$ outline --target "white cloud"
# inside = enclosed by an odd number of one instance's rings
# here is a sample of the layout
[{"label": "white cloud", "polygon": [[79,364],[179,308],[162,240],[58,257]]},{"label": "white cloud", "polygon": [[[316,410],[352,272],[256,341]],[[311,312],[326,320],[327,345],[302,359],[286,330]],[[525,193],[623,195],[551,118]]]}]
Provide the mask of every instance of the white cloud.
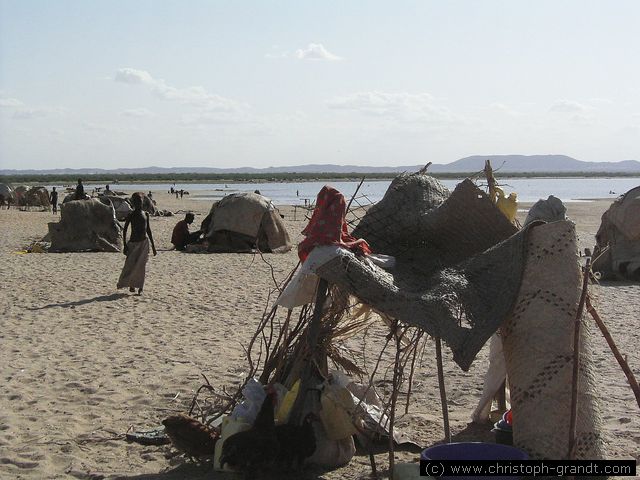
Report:
[{"label": "white cloud", "polygon": [[589,102],[593,104],[606,105],[612,105],[614,104],[613,100],[612,100],[608,98],[597,97],[589,99]]},{"label": "white cloud", "polygon": [[18,99],[14,98],[0,98],[0,107],[7,108],[13,108],[20,107],[24,106],[24,103]]},{"label": "white cloud", "polygon": [[434,97],[427,93],[412,94],[408,93],[391,93],[374,91],[372,92],[360,92],[341,97],[337,97],[326,103],[329,108],[334,109],[357,111],[364,115],[380,117],[389,117],[400,121],[436,123],[447,123],[455,120],[454,115],[446,108],[437,105]]},{"label": "white cloud", "polygon": [[270,59],[274,59],[285,58],[289,57],[289,54],[286,52],[282,52],[278,53],[266,53],[264,56],[265,58]]},{"label": "white cloud", "polygon": [[59,116],[65,113],[66,109],[62,108],[36,107],[37,108],[25,107],[20,107],[14,111],[13,116],[14,119],[24,120],[28,120],[37,118],[41,118],[51,116]]},{"label": "white cloud", "polygon": [[152,86],[156,82],[147,71],[129,68],[122,68],[117,71],[114,80],[120,82],[131,84],[152,84]]},{"label": "white cloud", "polygon": [[131,117],[136,118],[140,118],[153,116],[152,112],[145,108],[136,108],[134,109],[128,109],[121,112],[120,113],[121,116]]},{"label": "white cloud", "polygon": [[295,57],[302,60],[308,59],[312,60],[316,60],[337,61],[342,60],[342,58],[328,51],[322,44],[311,43],[304,49],[298,49],[295,53]]},{"label": "white cloud", "polygon": [[590,107],[575,101],[562,99],[555,102],[550,108],[550,112],[569,113],[584,113],[593,109]]},{"label": "white cloud", "polygon": [[198,127],[212,125],[229,125],[242,123],[242,119],[237,116],[217,113],[200,113],[196,114],[186,114],[181,117],[180,122],[181,126]]},{"label": "white cloud", "polygon": [[117,71],[114,78],[115,81],[134,85],[147,85],[155,95],[164,100],[176,102],[212,111],[223,112],[229,112],[240,111],[249,107],[245,104],[207,91],[203,86],[194,86],[183,88],[179,88],[169,85],[163,79],[155,79],[147,71],[128,68],[122,68]]},{"label": "white cloud", "polygon": [[504,114],[509,116],[516,117],[522,115],[522,113],[514,109],[507,105],[500,103],[493,103],[488,106],[492,109],[500,112]]},{"label": "white cloud", "polygon": [[0,107],[11,111],[13,119],[22,120],[28,120],[50,116],[63,115],[66,111],[66,109],[59,107],[35,107],[27,105],[19,99],[10,97],[0,97]]}]

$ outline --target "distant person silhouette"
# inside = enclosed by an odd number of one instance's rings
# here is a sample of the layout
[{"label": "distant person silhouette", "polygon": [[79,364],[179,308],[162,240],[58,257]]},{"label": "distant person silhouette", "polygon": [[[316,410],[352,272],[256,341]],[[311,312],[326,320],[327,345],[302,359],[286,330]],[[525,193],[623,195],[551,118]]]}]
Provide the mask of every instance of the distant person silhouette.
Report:
[{"label": "distant person silhouette", "polygon": [[50,195],[50,201],[52,206],[52,210],[53,214],[57,214],[58,200],[58,192],[56,191],[56,187],[52,187],[52,191]]},{"label": "distant person silhouette", "polygon": [[85,198],[85,193],[83,184],[81,179],[78,179],[77,185],[75,191],[74,199],[76,200],[80,200]]}]

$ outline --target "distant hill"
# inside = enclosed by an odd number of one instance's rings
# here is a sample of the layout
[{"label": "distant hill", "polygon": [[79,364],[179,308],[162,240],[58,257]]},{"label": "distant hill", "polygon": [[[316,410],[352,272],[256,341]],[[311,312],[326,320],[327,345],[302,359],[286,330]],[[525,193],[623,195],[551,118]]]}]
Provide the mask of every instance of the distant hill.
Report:
[{"label": "distant hill", "polygon": [[515,172],[519,173],[528,172],[534,173],[539,172],[608,172],[612,173],[627,172],[640,172],[640,161],[630,160],[615,162],[591,162],[581,161],[565,155],[488,155],[484,156],[476,155],[474,156],[466,157],[445,165],[432,165],[429,170],[433,172],[446,172],[450,173],[461,172],[475,172],[483,169],[485,160],[490,159],[494,169],[500,168],[500,172]]},{"label": "distant hill", "polygon": [[[490,159],[493,167],[503,173],[565,173],[569,172],[602,173],[640,173],[640,161],[630,160],[615,162],[590,162],[582,161],[563,155],[476,155],[457,160],[448,164],[432,164],[428,172],[439,173],[462,173],[477,172],[483,169],[485,160]],[[384,173],[415,172],[425,165],[386,167],[324,164],[310,164],[306,165],[260,168],[247,167],[235,168],[192,167],[176,167],[172,168],[156,167],[108,169],[93,168],[71,169],[20,170],[0,169],[0,175],[13,175],[46,174],[84,176],[96,174],[178,174],[183,173],[220,174],[229,173],[233,174],[306,173]]]}]

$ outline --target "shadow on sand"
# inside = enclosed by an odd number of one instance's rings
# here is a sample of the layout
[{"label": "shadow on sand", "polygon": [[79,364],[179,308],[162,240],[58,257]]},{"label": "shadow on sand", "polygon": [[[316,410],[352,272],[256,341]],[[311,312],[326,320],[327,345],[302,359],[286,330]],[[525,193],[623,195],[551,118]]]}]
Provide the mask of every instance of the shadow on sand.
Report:
[{"label": "shadow on sand", "polygon": [[[263,480],[321,480],[327,478],[325,475],[337,469],[331,469],[327,470],[317,466],[306,466],[303,471],[279,471],[275,470],[259,472],[255,475],[247,476],[237,472],[214,472],[212,462],[208,460],[198,463],[186,460],[182,463],[162,472],[149,474],[107,476],[108,480],[203,480],[207,479],[234,480],[245,478],[259,478]],[[354,480],[368,480],[372,478],[368,458],[364,461],[367,466],[350,478]],[[420,448],[408,444],[396,447],[396,451],[411,451],[418,452],[415,459],[419,458]],[[388,452],[386,443],[377,442],[372,446],[374,453]],[[378,465],[378,478],[386,478],[388,470],[379,468],[383,465]],[[361,457],[368,457],[368,452],[364,451],[361,447],[357,447],[356,456]]]},{"label": "shadow on sand", "polygon": [[97,302],[101,302],[114,301],[126,297],[131,296],[126,293],[114,293],[109,295],[103,295],[81,300],[71,302],[50,304],[39,307],[29,307],[26,309],[32,311],[58,307],[65,308],[76,308],[74,307]]},{"label": "shadow on sand", "polygon": [[[212,462],[196,463],[185,461],[185,462],[169,470],[160,473],[152,474],[129,475],[117,476],[108,476],[109,480],[208,480],[212,479],[227,480],[237,480],[243,478],[259,478],[263,480],[319,480],[326,477],[321,476],[326,472],[320,469],[312,469],[301,472],[259,472],[258,476],[245,477],[241,474],[234,472],[229,473],[214,471]],[[368,475],[361,478],[369,478]]]},{"label": "shadow on sand", "polygon": [[[185,462],[161,473],[150,474],[107,476],[111,480],[202,480],[207,479],[236,480],[243,477],[235,473],[227,473],[214,471],[211,462],[194,463],[185,460]],[[495,443],[490,424],[481,424],[469,423],[466,428],[452,436],[452,442],[479,441]],[[292,480],[296,479],[305,480],[318,480],[323,479],[328,471],[320,468],[313,468],[302,472],[261,472],[259,478],[266,480]],[[396,447],[396,451],[402,451],[415,453],[417,462],[420,456],[421,448],[414,445],[408,444]],[[353,480],[363,480],[371,478],[369,467],[367,465]],[[378,454],[388,451],[386,443],[375,443],[373,447],[373,453]],[[385,478],[388,474],[388,470],[379,468],[383,465],[378,465],[378,478]],[[365,457],[369,454],[359,447],[356,455]],[[443,439],[427,446],[432,446],[447,442]]]}]

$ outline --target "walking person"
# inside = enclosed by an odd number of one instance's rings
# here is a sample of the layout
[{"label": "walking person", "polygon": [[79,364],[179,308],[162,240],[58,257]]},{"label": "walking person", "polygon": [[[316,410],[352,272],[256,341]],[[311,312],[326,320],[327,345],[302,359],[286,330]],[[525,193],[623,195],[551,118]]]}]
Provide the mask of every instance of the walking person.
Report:
[{"label": "walking person", "polygon": [[[138,290],[138,296],[142,294],[145,279],[146,265],[149,255],[149,247],[150,245],[154,256],[157,255],[150,226],[149,218],[149,214],[142,211],[142,196],[137,193],[132,195],[131,199],[134,209],[126,218],[123,233],[124,252],[126,259],[117,285],[117,289],[129,287],[129,292],[135,292],[136,287]],[[128,226],[131,225],[131,234],[129,242],[126,241]]]},{"label": "walking person", "polygon": [[57,214],[58,202],[58,192],[56,191],[56,187],[52,187],[52,191],[50,195],[50,201],[52,206],[52,210],[53,214]]}]

